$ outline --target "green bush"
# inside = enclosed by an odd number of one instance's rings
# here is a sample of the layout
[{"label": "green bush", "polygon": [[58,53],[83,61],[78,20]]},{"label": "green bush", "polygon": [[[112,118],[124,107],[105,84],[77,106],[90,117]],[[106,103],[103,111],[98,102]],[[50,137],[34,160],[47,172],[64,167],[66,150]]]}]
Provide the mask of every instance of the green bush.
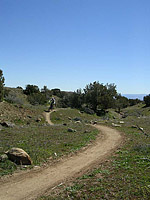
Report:
[{"label": "green bush", "polygon": [[25,98],[24,100],[23,96],[16,92],[12,90],[13,91],[8,91],[8,89],[5,95],[5,100],[10,103],[13,103],[23,105],[25,102]]},{"label": "green bush", "polygon": [[150,94],[144,97],[144,101],[147,107],[149,107],[150,105]]},{"label": "green bush", "polygon": [[28,95],[27,100],[28,100],[30,104],[35,105],[40,105],[38,104],[44,105],[47,101],[47,99],[45,95],[41,93],[34,93],[30,95]]}]

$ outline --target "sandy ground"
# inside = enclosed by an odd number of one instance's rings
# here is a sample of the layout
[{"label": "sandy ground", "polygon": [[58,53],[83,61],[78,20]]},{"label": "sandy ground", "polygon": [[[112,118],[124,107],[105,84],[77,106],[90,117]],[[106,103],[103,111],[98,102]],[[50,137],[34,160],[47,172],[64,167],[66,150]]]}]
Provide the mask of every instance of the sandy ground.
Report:
[{"label": "sandy ground", "polygon": [[[10,178],[0,180],[0,200],[31,200],[35,199],[42,194],[48,190],[73,177],[76,177],[84,173],[88,170],[93,168],[97,164],[103,161],[116,150],[119,145],[121,144],[122,138],[121,134],[117,131],[111,128],[105,126],[99,125],[94,126],[104,135],[103,138],[98,136],[96,140],[89,147],[82,151],[72,156],[63,159],[53,165],[48,166],[44,168],[42,168],[35,170],[31,170],[23,173],[19,173],[15,175],[8,177]],[[50,117],[50,113],[45,113],[46,120],[51,124]]]}]

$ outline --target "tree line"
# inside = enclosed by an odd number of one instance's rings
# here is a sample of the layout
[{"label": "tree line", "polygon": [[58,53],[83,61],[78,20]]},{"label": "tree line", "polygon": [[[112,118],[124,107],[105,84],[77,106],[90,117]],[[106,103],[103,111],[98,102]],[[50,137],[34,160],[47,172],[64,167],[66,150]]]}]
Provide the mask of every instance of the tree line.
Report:
[{"label": "tree line", "polygon": [[[57,100],[56,102],[58,107],[67,107],[76,108],[84,111],[91,114],[93,113],[97,113],[99,115],[105,113],[108,108],[115,108],[119,113],[121,109],[126,107],[135,105],[142,101],[138,100],[140,99],[129,99],[123,96],[117,92],[115,84],[108,84],[108,82],[105,86],[103,83],[100,83],[97,81],[94,82],[86,85],[84,89],[77,89],[77,91],[71,92],[61,91],[61,90],[57,88],[49,90],[46,85],[41,89],[36,85],[29,85],[31,84],[26,85],[25,89],[22,89],[24,88],[18,86],[16,89],[26,96],[26,99],[30,104],[35,105],[45,105],[52,96],[56,96]],[[4,78],[2,70],[0,70],[0,101],[6,100],[7,101],[11,103],[16,103],[23,104],[22,96],[20,96],[13,91],[8,88],[5,88],[4,85],[5,78]],[[146,106],[150,106],[150,95],[148,95],[144,97],[144,101],[146,105]]]}]

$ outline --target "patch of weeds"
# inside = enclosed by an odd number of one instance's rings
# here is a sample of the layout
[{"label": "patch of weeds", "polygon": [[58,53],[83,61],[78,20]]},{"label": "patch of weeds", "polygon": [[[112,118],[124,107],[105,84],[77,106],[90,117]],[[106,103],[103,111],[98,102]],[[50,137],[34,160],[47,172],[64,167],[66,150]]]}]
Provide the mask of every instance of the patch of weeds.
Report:
[{"label": "patch of weeds", "polygon": [[[33,161],[33,165],[40,165],[45,162],[49,161],[49,158],[56,159],[64,155],[78,150],[94,139],[99,132],[95,128],[82,124],[77,125],[75,124],[70,124],[70,128],[76,129],[76,132],[68,132],[66,126],[34,126],[36,125],[22,127],[10,128],[6,128],[0,132],[0,154],[2,154],[6,151],[13,147],[21,148],[27,152],[30,156]],[[12,172],[17,169],[12,162],[4,163],[0,162],[1,174],[2,175],[8,174]],[[89,129],[88,133],[84,130]]]}]

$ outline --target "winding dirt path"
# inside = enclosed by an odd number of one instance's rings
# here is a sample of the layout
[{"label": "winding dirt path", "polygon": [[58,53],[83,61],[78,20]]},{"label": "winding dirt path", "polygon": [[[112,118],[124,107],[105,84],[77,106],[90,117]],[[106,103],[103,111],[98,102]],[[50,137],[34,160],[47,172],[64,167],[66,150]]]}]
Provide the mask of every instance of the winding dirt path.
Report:
[{"label": "winding dirt path", "polygon": [[[75,155],[71,157],[62,159],[57,163],[53,165],[49,166],[45,168],[41,168],[37,170],[31,170],[22,174],[15,175],[7,179],[0,182],[0,200],[31,200],[36,199],[39,195],[43,194],[46,190],[50,189],[70,178],[79,176],[87,170],[91,168],[96,164],[101,162],[114,152],[119,145],[121,144],[122,138],[121,134],[117,131],[111,128],[99,125],[94,126],[104,134],[103,139],[98,136],[94,143],[85,150],[80,152]],[[50,113],[45,113],[46,119],[49,123],[50,117]]]}]

